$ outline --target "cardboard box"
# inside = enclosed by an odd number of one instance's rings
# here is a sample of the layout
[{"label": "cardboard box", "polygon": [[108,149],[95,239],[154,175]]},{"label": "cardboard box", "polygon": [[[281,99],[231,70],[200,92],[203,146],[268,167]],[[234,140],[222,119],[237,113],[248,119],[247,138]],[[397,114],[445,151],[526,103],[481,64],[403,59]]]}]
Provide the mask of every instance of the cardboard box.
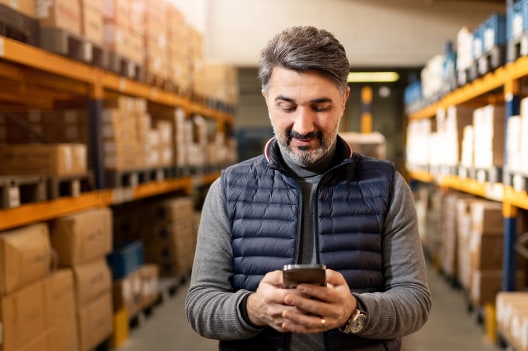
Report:
[{"label": "cardboard box", "polygon": [[[470,248],[471,266],[472,270],[501,270],[503,265],[503,246],[504,238],[500,236],[483,236],[477,232],[472,232],[470,242],[471,240]],[[467,255],[467,252],[463,254]]]},{"label": "cardboard box", "polygon": [[[488,303],[495,304],[497,294],[502,291],[502,282],[503,272],[500,270],[495,270],[491,271],[474,271],[472,277],[472,282],[470,294],[470,298],[473,303],[478,306],[484,306]],[[524,272],[520,271],[516,275],[516,286],[523,286],[524,282]]]},{"label": "cardboard box", "polygon": [[80,351],[88,351],[90,350],[111,336],[113,330],[112,317],[112,294],[110,290],[96,299],[77,310],[77,312],[80,342]]},{"label": "cardboard box", "polygon": [[104,257],[91,263],[87,263],[74,266],[73,270],[74,272],[75,292],[77,307],[81,307],[97,298],[99,296],[110,290],[112,286],[111,272]]},{"label": "cardboard box", "polygon": [[143,309],[144,308],[151,306],[156,303],[159,297],[159,269],[158,265],[154,264],[146,264],[140,269],[140,273],[142,278],[141,305]]},{"label": "cardboard box", "polygon": [[[49,328],[48,330],[40,334],[35,336],[29,341],[20,347],[12,351],[57,351],[57,344],[63,336],[61,334],[60,338],[57,337],[56,332],[53,328]],[[77,349],[68,349],[73,351]],[[8,351],[4,349],[3,351]]]},{"label": "cardboard box", "polygon": [[0,174],[9,175],[26,175],[30,174],[35,175],[47,175],[49,176],[83,174],[87,172],[87,152],[86,145],[82,144],[20,144],[16,145],[0,145]]},{"label": "cardboard box", "polygon": [[6,5],[20,13],[29,17],[34,18],[35,18],[36,13],[35,0],[20,0],[16,1],[10,0],[0,0],[0,4]]},{"label": "cardboard box", "polygon": [[23,346],[31,341],[35,336],[46,332],[51,328],[53,321],[51,312],[53,288],[51,279],[48,277],[16,291],[2,298],[0,308],[0,320],[2,327],[2,338],[1,351],[11,351]]},{"label": "cardboard box", "polygon": [[114,309],[116,312],[124,308],[126,309],[129,317],[133,317],[142,310],[142,273],[138,270],[121,279],[114,281],[113,289],[114,305]]},{"label": "cardboard box", "polygon": [[39,20],[40,26],[43,27],[60,28],[74,34],[81,34],[81,10],[79,1],[65,0],[55,0],[51,1],[47,0],[36,0],[36,16]]},{"label": "cardboard box", "polygon": [[102,13],[103,9],[103,4],[105,0],[81,0],[81,6],[85,6],[90,8],[94,10]]},{"label": "cardboard box", "polygon": [[[52,308],[52,317],[56,344],[53,351],[78,351],[79,345],[77,326],[77,319],[74,295],[74,283],[72,271],[69,269],[62,269],[54,272],[51,277],[53,289]],[[39,347],[31,350],[41,350]]]},{"label": "cardboard box", "polygon": [[104,32],[103,17],[101,12],[87,5],[83,5],[81,9],[81,35],[86,39],[92,43],[98,45],[103,45]]},{"label": "cardboard box", "polygon": [[48,226],[43,223],[37,223],[32,225],[6,232],[0,233],[0,294],[4,295],[35,282],[49,275],[52,253],[49,235]]},{"label": "cardboard box", "polygon": [[84,211],[57,219],[51,222],[51,241],[52,247],[57,251],[59,266],[72,266],[95,261],[99,259],[112,251],[112,212],[108,207]]},{"label": "cardboard box", "polygon": [[472,224],[472,229],[477,232],[483,235],[497,235],[502,236],[504,232],[504,219],[502,213],[502,204],[498,202],[494,202],[485,200],[480,201],[473,201],[470,206],[471,210]]}]

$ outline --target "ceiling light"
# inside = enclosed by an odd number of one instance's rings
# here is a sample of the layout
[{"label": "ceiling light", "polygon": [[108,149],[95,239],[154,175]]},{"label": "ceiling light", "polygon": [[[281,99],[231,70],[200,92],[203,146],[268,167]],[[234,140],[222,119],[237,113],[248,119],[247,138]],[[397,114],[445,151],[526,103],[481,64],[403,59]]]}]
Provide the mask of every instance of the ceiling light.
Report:
[{"label": "ceiling light", "polygon": [[350,72],[348,76],[348,83],[374,82],[395,82],[399,80],[399,74],[396,72]]}]

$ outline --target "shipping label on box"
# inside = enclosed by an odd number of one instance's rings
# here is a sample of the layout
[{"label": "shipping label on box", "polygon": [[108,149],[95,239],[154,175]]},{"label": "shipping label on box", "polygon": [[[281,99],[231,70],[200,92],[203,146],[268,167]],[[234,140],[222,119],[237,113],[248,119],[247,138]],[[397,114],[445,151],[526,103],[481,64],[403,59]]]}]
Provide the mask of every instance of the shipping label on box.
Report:
[{"label": "shipping label on box", "polygon": [[100,208],[81,212],[68,216],[56,219],[51,224],[51,242],[57,253],[59,266],[71,266],[95,261],[99,259],[112,251],[112,214],[110,208]]},{"label": "shipping label on box", "polygon": [[51,255],[51,248],[48,227],[45,223],[39,223],[25,227],[6,232],[0,234],[0,294],[2,295],[10,293],[18,289],[28,285],[45,277],[50,273]]}]

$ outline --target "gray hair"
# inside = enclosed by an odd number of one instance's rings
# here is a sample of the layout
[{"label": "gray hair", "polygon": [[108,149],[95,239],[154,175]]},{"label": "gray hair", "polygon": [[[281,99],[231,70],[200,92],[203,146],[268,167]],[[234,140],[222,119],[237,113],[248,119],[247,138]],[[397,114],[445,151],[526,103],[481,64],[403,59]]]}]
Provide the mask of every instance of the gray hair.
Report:
[{"label": "gray hair", "polygon": [[278,66],[299,72],[303,72],[316,71],[335,83],[339,90],[343,92],[346,90],[349,70],[349,64],[344,47],[335,37],[333,34],[323,29],[318,29],[311,26],[297,26],[286,29],[272,38],[261,52],[258,68],[258,75],[263,88],[266,92],[270,80],[273,68]]}]

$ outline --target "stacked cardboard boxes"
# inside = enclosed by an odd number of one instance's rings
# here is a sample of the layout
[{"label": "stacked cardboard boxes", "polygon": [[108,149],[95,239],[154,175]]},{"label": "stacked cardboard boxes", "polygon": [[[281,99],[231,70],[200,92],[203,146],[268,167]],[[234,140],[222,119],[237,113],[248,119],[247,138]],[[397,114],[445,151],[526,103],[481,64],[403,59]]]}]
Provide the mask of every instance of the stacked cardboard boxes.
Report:
[{"label": "stacked cardboard boxes", "polygon": [[496,309],[497,329],[508,341],[511,347],[518,351],[528,351],[528,292],[501,292],[497,294],[496,301]]},{"label": "stacked cardboard boxes", "polygon": [[41,175],[50,176],[73,175],[85,174],[87,170],[87,164],[86,145],[82,144],[11,144],[7,145],[0,145],[0,174],[9,175]]},{"label": "stacked cardboard boxes", "polygon": [[80,35],[81,33],[81,5],[79,1],[63,0],[56,0],[52,1],[46,0],[36,0],[36,8],[35,12],[40,24],[41,28],[56,28],[61,29],[73,34]]},{"label": "stacked cardboard boxes", "polygon": [[18,12],[22,14],[31,18],[35,18],[36,14],[36,0],[15,1],[11,0],[0,0],[0,4],[9,6],[9,7]]},{"label": "stacked cardboard boxes", "polygon": [[194,202],[191,197],[183,196],[156,203],[150,206],[145,211],[145,216],[151,220],[145,222],[149,224],[143,226],[143,232],[145,248],[145,261],[159,265],[160,269],[160,275],[172,277],[177,276],[181,276],[189,273],[192,265],[196,243],[196,233],[194,230]]},{"label": "stacked cardboard boxes", "polygon": [[[59,143],[78,143],[87,144],[88,140],[88,122],[86,110],[74,109],[62,109],[51,111],[45,111],[36,109],[32,109],[24,113],[17,113],[14,118],[19,118],[28,128]],[[13,121],[9,119],[0,117],[0,142],[10,144],[38,143],[42,141],[38,135],[29,131]]]},{"label": "stacked cardboard boxes", "polygon": [[137,98],[121,97],[115,100],[105,100],[105,108],[103,112],[103,147],[105,168],[116,170],[133,170],[152,167],[169,166],[173,164],[173,125],[166,121],[152,121],[151,115],[146,110],[146,100]]},{"label": "stacked cardboard boxes", "polygon": [[506,165],[509,171],[516,173],[528,174],[528,164],[525,159],[528,159],[528,134],[528,98],[521,99],[520,116],[512,116],[507,119],[507,132],[506,143],[508,158],[508,164]]},{"label": "stacked cardboard boxes", "polygon": [[167,54],[168,58],[167,67],[167,74],[168,78],[177,88],[180,93],[187,95],[192,89],[191,83],[192,77],[192,61],[190,41],[188,33],[190,26],[181,12],[175,6],[168,6],[167,11]]},{"label": "stacked cardboard boxes", "polygon": [[[439,211],[433,207],[432,211],[438,211],[440,215],[436,231],[442,235],[440,254],[440,266],[445,274],[459,283],[467,293],[471,303],[476,306],[484,306],[489,303],[494,303],[496,295],[502,289],[503,241],[503,226],[502,204],[463,193],[452,191],[444,194],[439,191]],[[521,287],[524,283],[524,272],[521,268],[516,275],[516,284]]]},{"label": "stacked cardboard boxes", "polygon": [[104,33],[103,6],[104,0],[80,0],[81,10],[81,35],[91,43],[103,47]]},{"label": "stacked cardboard boxes", "polygon": [[112,335],[112,304],[111,273],[106,261],[106,255],[112,251],[112,214],[109,208],[98,208],[55,219],[50,223],[51,243],[57,254],[58,267],[70,268],[73,272],[74,282],[76,323],[79,339],[79,351],[89,351],[107,339]]},{"label": "stacked cardboard boxes", "polygon": [[17,350],[74,351],[79,349],[74,304],[73,278],[71,270],[65,269],[50,271],[53,256],[48,225],[44,223],[37,223],[22,228],[0,233],[0,268],[2,272],[0,282],[0,294],[1,298],[0,319],[2,326],[2,342],[0,346],[0,350],[6,351]]},{"label": "stacked cardboard boxes", "polygon": [[474,139],[474,167],[479,168],[488,168],[502,166],[504,162],[504,135],[505,111],[504,106],[494,105],[488,105],[474,111],[473,119]]}]

